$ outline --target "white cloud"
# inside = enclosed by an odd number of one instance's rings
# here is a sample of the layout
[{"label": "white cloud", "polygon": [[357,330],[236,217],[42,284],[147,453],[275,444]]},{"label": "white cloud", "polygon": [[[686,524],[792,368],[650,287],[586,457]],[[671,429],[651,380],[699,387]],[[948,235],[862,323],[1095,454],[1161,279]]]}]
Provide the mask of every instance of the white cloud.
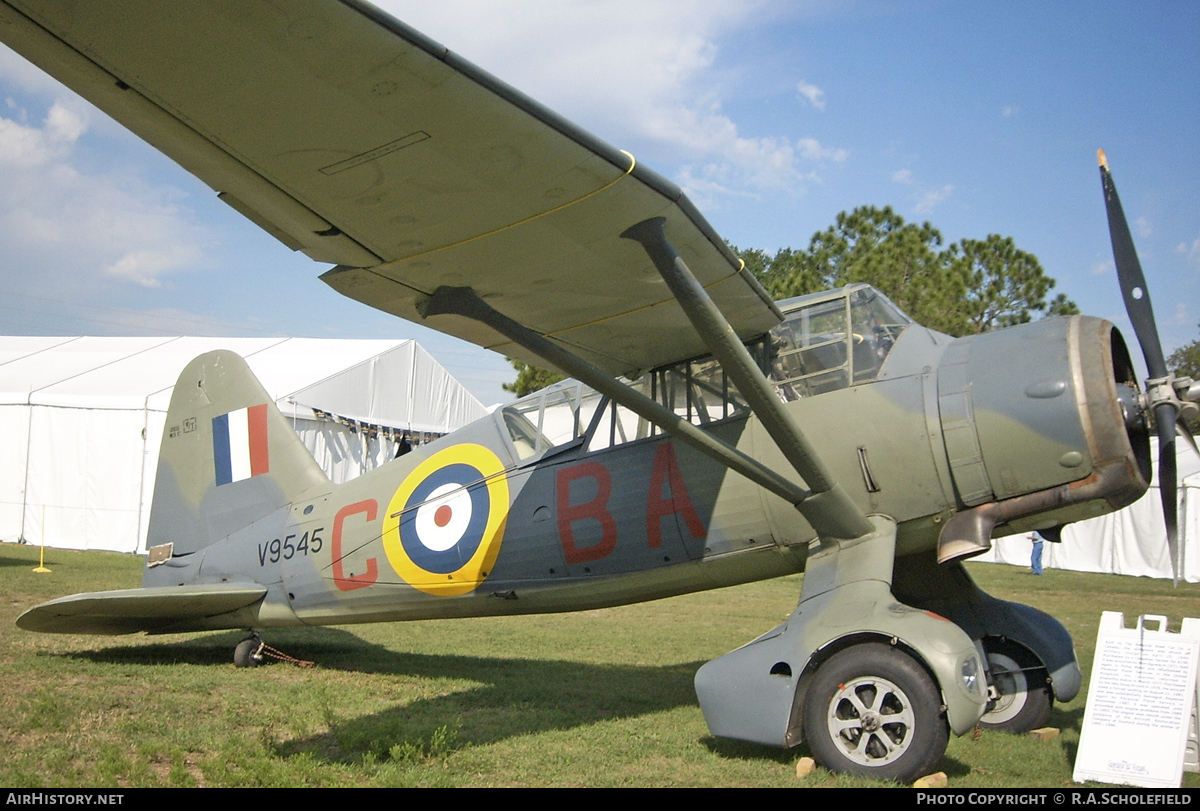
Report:
[{"label": "white cloud", "polygon": [[922,213],[927,213],[931,211],[950,197],[954,189],[953,185],[947,184],[940,188],[927,190],[923,192],[915,206],[916,211]]},{"label": "white cloud", "polygon": [[1150,236],[1153,232],[1153,228],[1149,221],[1145,216],[1136,218],[1135,223],[1139,236],[1144,237]]},{"label": "white cloud", "polygon": [[690,165],[682,167],[676,179],[690,199],[698,205],[705,207],[716,204],[716,201],[723,198],[736,197],[746,198],[754,196],[750,193],[733,188],[725,182],[728,174],[727,167],[715,164],[708,164],[701,166]]},{"label": "white cloud", "polygon": [[1091,273],[1098,276],[1115,273],[1115,266],[1112,260],[1100,260],[1092,264]]},{"label": "white cloud", "polygon": [[1179,244],[1176,249],[1176,253],[1185,254],[1187,262],[1195,267],[1200,267],[1200,237],[1189,245],[1185,242]]},{"label": "white cloud", "polygon": [[74,144],[87,130],[87,123],[82,116],[59,103],[55,103],[48,112],[45,122],[45,132],[48,139],[54,143]]},{"label": "white cloud", "polygon": [[40,125],[21,123],[33,117],[18,106],[11,107],[13,118],[0,117],[0,167],[4,171],[0,190],[0,242],[4,244],[3,282],[11,289],[21,288],[33,277],[42,288],[68,280],[78,290],[106,277],[155,287],[163,275],[199,260],[199,229],[187,223],[175,200],[180,195],[176,190],[148,188],[126,172],[119,178],[77,169],[79,143],[88,137],[88,121],[71,102],[54,101]]},{"label": "white cloud", "polygon": [[158,276],[194,261],[199,257],[199,249],[193,245],[172,245],[160,250],[137,250],[127,253],[115,262],[104,268],[104,272],[111,276],[137,283],[145,287],[158,287],[161,283]]},{"label": "white cloud", "polygon": [[12,171],[44,166],[69,155],[76,141],[86,132],[87,126],[82,117],[56,102],[50,109],[41,128],[25,125],[17,121],[0,117],[0,165],[8,165]]},{"label": "white cloud", "polygon": [[[772,0],[661,0],[652,4],[634,0],[606,0],[566,4],[543,0],[514,0],[502,4],[452,0],[432,4],[418,0],[385,0],[380,4],[397,17],[580,125],[645,160],[640,151],[649,151],[660,169],[665,161],[679,167],[676,179],[687,189],[713,196],[795,188],[812,177],[804,162],[846,161],[848,151],[784,133],[747,135],[722,108],[721,101],[736,91],[716,64],[723,40],[734,48],[739,27],[760,23],[763,15],[786,6]],[[815,93],[807,99],[820,109],[824,102],[820,89],[800,82]]]},{"label": "white cloud", "polygon": [[1019,112],[1019,108],[1013,105],[1007,105],[1002,108],[1001,113],[1002,117],[1011,117],[1015,115]]},{"label": "white cloud", "polygon": [[1192,318],[1189,313],[1187,302],[1177,302],[1175,309],[1174,316],[1171,322],[1174,326],[1187,327],[1194,323]]},{"label": "white cloud", "polygon": [[823,112],[825,108],[825,94],[823,90],[816,86],[802,80],[798,85],[797,89],[800,95],[814,107]]},{"label": "white cloud", "polygon": [[800,139],[793,144],[776,138],[739,139],[732,132],[719,159],[700,164],[688,164],[682,167],[676,179],[687,195],[702,208],[715,206],[725,197],[754,197],[758,191],[789,191],[799,184],[820,182],[815,170],[803,171],[798,167],[802,160],[816,164],[845,161],[848,156],[848,150],[826,148],[814,139]]},{"label": "white cloud", "polygon": [[896,183],[908,186],[913,189],[914,208],[916,212],[924,214],[931,211],[950,197],[955,187],[949,183],[938,188],[930,188],[919,181],[910,169],[901,169],[892,173],[891,180]]},{"label": "white cloud", "polygon": [[841,148],[825,148],[817,140],[810,138],[800,138],[797,143],[797,147],[801,156],[805,159],[813,161],[827,161],[842,162],[846,160],[849,154],[848,150]]}]

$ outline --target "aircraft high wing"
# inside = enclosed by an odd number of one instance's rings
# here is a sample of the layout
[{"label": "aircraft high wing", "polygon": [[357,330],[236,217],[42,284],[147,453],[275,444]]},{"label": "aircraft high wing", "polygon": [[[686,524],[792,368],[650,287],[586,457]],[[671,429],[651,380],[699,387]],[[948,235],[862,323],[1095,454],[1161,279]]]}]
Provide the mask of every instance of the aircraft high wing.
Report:
[{"label": "aircraft high wing", "polygon": [[[336,290],[399,317],[421,321],[417,305],[441,287],[469,286],[503,313],[617,375],[706,352],[639,245],[618,237],[626,228],[651,217],[664,217],[673,243],[744,339],[763,333],[780,320],[773,302],[674,184],[365,2],[304,2],[273,4],[185,3],[167,13],[155,1],[61,4],[17,1],[0,5],[4,41],[209,184],[226,202],[291,248],[338,267],[322,277]],[[452,316],[429,321],[429,326],[536,364],[545,362],[475,321]]]},{"label": "aircraft high wing", "polygon": [[[276,3],[0,0],[0,39],[79,92],[209,184],[224,200],[290,247],[337,266],[321,277],[345,295],[504,353],[561,369],[573,377],[350,482],[331,485],[239,357],[222,351],[194,359],[175,386],[157,472],[142,589],[72,595],[31,608],[17,622],[28,630],[70,633],[166,632],[246,627],[253,634],[234,651],[239,666],[258,662],[263,628],[579,610],[806,572],[798,608],[781,626],[700,669],[695,688],[713,734],[787,747],[806,742],[821,763],[835,770],[906,781],[934,768],[949,738],[980,723],[1020,733],[1046,722],[1053,701],[1072,699],[1081,674],[1065,627],[1033,608],[992,598],[976,587],[960,560],[989,548],[993,531],[1041,531],[1055,541],[1064,524],[1121,508],[1148,489],[1150,425],[1167,441],[1176,416],[1195,409],[1189,383],[1158,372],[1143,395],[1120,334],[1104,320],[1075,315],[954,340],[919,326],[866,284],[774,304],[674,185],[382,12],[355,0]],[[1109,206],[1119,264],[1142,295],[1145,287],[1118,204]],[[1106,168],[1105,195],[1116,200]]]}]

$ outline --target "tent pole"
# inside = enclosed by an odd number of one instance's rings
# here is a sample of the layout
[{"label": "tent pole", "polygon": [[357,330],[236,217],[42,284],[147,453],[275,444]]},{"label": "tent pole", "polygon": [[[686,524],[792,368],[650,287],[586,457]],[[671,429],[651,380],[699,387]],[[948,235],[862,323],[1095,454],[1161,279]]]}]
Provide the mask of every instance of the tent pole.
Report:
[{"label": "tent pole", "polygon": [[32,432],[32,413],[33,409],[32,398],[32,386],[27,397],[27,425],[26,448],[21,511],[21,518],[18,536],[18,542],[28,542],[25,536],[26,528],[26,519],[28,503],[29,473]]},{"label": "tent pole", "polygon": [[135,554],[139,552],[142,545],[142,537],[144,509],[145,485],[146,461],[148,454],[148,404],[149,394],[143,399],[143,427],[141,433],[142,437],[143,453],[141,457],[141,468],[139,476],[139,485],[137,533],[135,539]]}]

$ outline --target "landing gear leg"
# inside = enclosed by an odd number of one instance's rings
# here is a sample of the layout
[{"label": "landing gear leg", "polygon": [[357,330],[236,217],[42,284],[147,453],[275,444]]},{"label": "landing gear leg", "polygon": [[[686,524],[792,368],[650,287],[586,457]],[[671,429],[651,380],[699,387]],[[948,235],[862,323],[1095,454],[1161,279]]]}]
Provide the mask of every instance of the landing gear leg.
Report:
[{"label": "landing gear leg", "polygon": [[850,541],[825,543],[809,557],[799,605],[787,622],[739,649],[702,666],[694,681],[708,727],[714,735],[785,747],[807,742],[816,761],[829,770],[906,783],[932,771],[944,754],[950,731],[961,735],[975,727],[986,705],[983,664],[971,639],[955,624],[898,602],[890,588],[895,541],[895,523],[881,516],[871,517],[877,532]]},{"label": "landing gear leg", "polygon": [[262,650],[264,646],[263,640],[256,632],[252,632],[250,636],[237,645],[234,652],[234,660],[235,666],[240,668],[255,667],[263,663]]}]

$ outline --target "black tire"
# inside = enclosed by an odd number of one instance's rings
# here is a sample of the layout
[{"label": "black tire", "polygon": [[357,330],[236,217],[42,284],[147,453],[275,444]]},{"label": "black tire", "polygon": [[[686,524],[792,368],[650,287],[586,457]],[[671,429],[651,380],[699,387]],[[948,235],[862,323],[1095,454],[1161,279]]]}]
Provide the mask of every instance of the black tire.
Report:
[{"label": "black tire", "polygon": [[249,638],[242,641],[235,647],[234,656],[234,660],[235,666],[240,668],[255,667],[262,663],[262,657],[258,653],[262,643],[259,639]]},{"label": "black tire", "polygon": [[908,783],[933,772],[945,753],[949,738],[948,724],[942,714],[940,694],[932,679],[913,658],[892,646],[872,643],[856,645],[836,654],[820,666],[806,694],[803,716],[804,736],[816,761],[831,771],[878,779]]},{"label": "black tire", "polygon": [[1027,649],[1008,641],[985,640],[984,644],[992,679],[992,684],[1000,694],[999,698],[992,702],[980,722],[981,727],[1016,734],[1023,734],[1046,725],[1052,708],[1053,698],[1045,668]]}]

